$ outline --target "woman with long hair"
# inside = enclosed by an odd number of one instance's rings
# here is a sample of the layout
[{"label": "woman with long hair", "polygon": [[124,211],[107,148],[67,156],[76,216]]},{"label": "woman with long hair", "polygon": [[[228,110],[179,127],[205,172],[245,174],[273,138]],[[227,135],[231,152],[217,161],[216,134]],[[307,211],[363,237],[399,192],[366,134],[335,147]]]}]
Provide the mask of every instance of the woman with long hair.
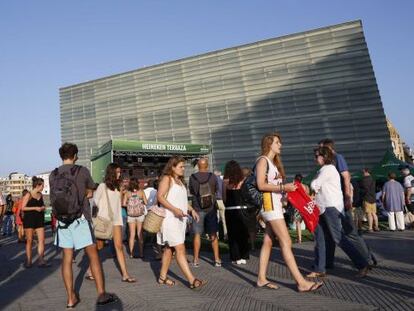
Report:
[{"label": "woman with long hair", "polygon": [[167,275],[171,262],[174,248],[177,263],[184,275],[190,284],[190,288],[195,290],[199,289],[206,284],[206,281],[195,278],[190,269],[187,261],[184,241],[185,237],[187,220],[187,213],[189,210],[195,221],[199,221],[199,217],[195,210],[188,206],[187,190],[184,182],[185,160],[181,156],[172,156],[166,165],[163,172],[163,176],[159,184],[157,195],[158,202],[166,210],[166,216],[163,221],[160,233],[158,235],[158,244],[165,246],[162,257],[162,263],[158,283],[170,286],[175,286],[175,281],[171,280]]},{"label": "woman with long hair", "polygon": [[38,242],[37,246],[38,256],[38,267],[48,267],[51,265],[45,261],[44,256],[45,243],[44,222],[44,212],[46,208],[43,199],[42,193],[44,186],[44,180],[35,176],[32,179],[32,190],[24,195],[22,204],[23,218],[23,223],[26,239],[26,261],[24,265],[26,269],[32,267],[32,245],[34,232],[36,232]]},{"label": "woman with long hair", "polygon": [[[139,258],[144,258],[144,243],[143,228],[143,224],[145,217],[146,211],[147,199],[143,190],[140,186],[138,180],[132,178],[129,183],[129,188],[127,192],[124,196],[124,201],[122,205],[127,207],[127,221],[129,228],[129,244],[130,258],[136,258],[134,255],[134,251],[135,237],[138,236],[139,254]],[[142,214],[139,216],[131,216],[130,212],[131,208],[133,210],[137,210]]]},{"label": "woman with long hair", "polygon": [[255,210],[243,205],[240,189],[242,184],[245,179],[241,167],[234,159],[225,164],[223,186],[223,200],[225,204],[225,217],[227,229],[230,257],[231,261],[236,264],[246,264],[249,257],[249,233],[248,224],[252,213],[255,217]]},{"label": "woman with long hair", "polygon": [[122,275],[122,282],[135,283],[136,279],[130,276],[127,270],[125,256],[122,241],[122,228],[123,224],[121,206],[121,196],[119,189],[121,170],[120,166],[115,163],[110,163],[107,167],[104,182],[99,185],[95,193],[95,198],[94,196],[95,203],[98,207],[98,216],[105,218],[110,219],[109,212],[109,208],[111,208],[113,216],[112,222],[113,226],[112,237],[114,244],[117,259]]},{"label": "woman with long hair", "polygon": [[292,243],[284,218],[282,207],[282,197],[284,192],[296,191],[296,186],[292,183],[283,183],[285,176],[284,170],[280,156],[282,144],[280,135],[277,133],[270,133],[263,136],[261,143],[261,155],[256,162],[256,176],[258,189],[263,193],[263,206],[261,210],[261,216],[266,224],[264,239],[260,254],[258,279],[257,284],[258,287],[272,289],[278,289],[277,285],[267,280],[266,273],[272,248],[274,235],[276,235],[279,241],[281,251],[286,264],[297,284],[297,288],[299,292],[307,292],[316,290],[324,284],[320,282],[312,282],[305,279],[300,272],[296,263],[292,250]]}]

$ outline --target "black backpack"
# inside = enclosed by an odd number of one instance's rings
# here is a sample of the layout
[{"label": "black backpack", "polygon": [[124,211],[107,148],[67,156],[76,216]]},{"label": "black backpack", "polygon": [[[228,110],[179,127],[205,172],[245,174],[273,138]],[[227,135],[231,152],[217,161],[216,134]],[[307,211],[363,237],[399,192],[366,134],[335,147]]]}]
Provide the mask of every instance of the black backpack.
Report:
[{"label": "black backpack", "polygon": [[[262,207],[263,203],[263,196],[262,192],[258,188],[257,184],[256,171],[256,163],[253,168],[252,173],[248,176],[246,178],[242,184],[240,189],[240,193],[243,204],[249,208],[255,209],[257,214]],[[266,161],[267,166],[266,173],[266,177],[269,170],[269,164],[267,160]]]},{"label": "black backpack", "polygon": [[64,222],[67,228],[71,223],[82,215],[82,209],[83,201],[79,197],[79,193],[76,181],[78,175],[81,168],[80,166],[73,166],[70,170],[70,172],[66,172],[60,173],[57,167],[52,173],[50,183],[50,198],[53,214],[59,221]]},{"label": "black backpack", "polygon": [[192,176],[196,179],[199,184],[199,189],[197,197],[199,204],[200,208],[204,210],[205,209],[209,209],[214,207],[216,201],[215,197],[215,193],[212,193],[211,189],[210,184],[209,182],[213,174],[209,172],[209,176],[206,182],[202,183],[198,180],[198,178],[194,175]]}]

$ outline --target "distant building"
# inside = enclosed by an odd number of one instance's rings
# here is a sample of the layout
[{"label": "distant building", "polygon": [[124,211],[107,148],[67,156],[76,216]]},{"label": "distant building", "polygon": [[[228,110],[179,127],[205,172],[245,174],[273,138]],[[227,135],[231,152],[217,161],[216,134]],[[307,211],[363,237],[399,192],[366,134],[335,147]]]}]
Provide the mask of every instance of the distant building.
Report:
[{"label": "distant building", "polygon": [[384,112],[361,21],[352,21],[346,23],[246,44],[135,70],[61,88],[60,92],[61,141],[77,143],[79,150],[79,163],[89,167],[93,148],[99,148],[111,139],[192,144],[209,144],[212,149],[212,168],[221,167],[230,159],[237,159],[242,166],[252,166],[260,150],[260,140],[264,133],[276,131],[282,135],[283,150],[282,155],[287,174],[291,176],[299,172],[306,174],[315,168],[313,149],[319,140],[326,138],[335,139],[337,151],[346,157],[351,171],[375,165],[392,146]]},{"label": "distant building", "polygon": [[404,160],[409,163],[412,164],[414,164],[414,150],[407,145],[408,144],[403,143],[404,156]]},{"label": "distant building", "polygon": [[20,197],[22,193],[23,190],[26,189],[30,190],[32,187],[32,182],[31,177],[21,173],[14,172],[8,175],[8,177],[4,177],[0,178],[0,190],[3,194],[4,195],[12,194],[13,197]]},{"label": "distant building", "polygon": [[393,150],[394,153],[399,160],[405,161],[404,151],[403,146],[404,143],[401,138],[397,130],[393,125],[389,119],[387,117],[387,125],[390,136],[392,146]]}]

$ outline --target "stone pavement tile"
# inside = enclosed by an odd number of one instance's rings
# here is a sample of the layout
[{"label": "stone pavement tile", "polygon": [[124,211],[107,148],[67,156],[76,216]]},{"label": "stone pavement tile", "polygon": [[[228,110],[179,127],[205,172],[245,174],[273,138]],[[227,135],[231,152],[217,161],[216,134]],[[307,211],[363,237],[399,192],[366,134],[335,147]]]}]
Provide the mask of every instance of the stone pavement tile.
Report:
[{"label": "stone pavement tile", "polygon": [[[388,232],[365,237],[371,246],[377,253],[381,264],[369,273],[368,277],[361,280],[354,277],[356,270],[351,266],[348,258],[338,249],[337,253],[336,268],[324,280],[325,286],[315,293],[299,294],[278,248],[274,248],[268,271],[268,277],[282,287],[275,291],[254,288],[258,267],[258,251],[253,254],[247,265],[237,266],[229,263],[228,255],[223,255],[224,264],[222,268],[212,267],[211,253],[202,253],[202,259],[200,268],[191,268],[196,277],[209,280],[208,284],[198,292],[190,290],[174,260],[169,275],[177,281],[177,286],[170,288],[156,283],[160,262],[127,258],[127,266],[130,274],[138,279],[138,284],[122,283],[120,274],[113,259],[108,258],[109,250],[105,249],[102,254],[107,290],[115,293],[121,298],[119,303],[99,310],[186,310],[190,309],[207,310],[335,310],[414,310],[414,253],[408,251],[407,245],[411,245],[414,240],[414,231],[396,235]],[[11,238],[0,248],[0,310],[63,310],[66,303],[66,296],[60,273],[60,253],[56,253],[53,248],[47,245],[47,255],[53,264],[52,268],[46,269],[33,268],[27,271],[20,266],[24,256],[24,245],[15,243]],[[87,264],[82,251],[76,258],[74,266],[75,288],[80,291],[82,302],[78,305],[77,310],[95,310],[96,292],[94,282],[84,280]],[[306,272],[313,260],[313,243],[294,244],[294,252],[301,269]],[[49,234],[48,243],[52,240]]]}]

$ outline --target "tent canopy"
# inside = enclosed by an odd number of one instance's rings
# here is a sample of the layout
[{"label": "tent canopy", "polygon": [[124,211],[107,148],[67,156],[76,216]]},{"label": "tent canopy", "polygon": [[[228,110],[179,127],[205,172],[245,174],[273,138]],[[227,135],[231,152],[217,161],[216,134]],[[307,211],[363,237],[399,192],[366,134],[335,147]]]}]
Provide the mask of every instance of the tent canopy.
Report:
[{"label": "tent canopy", "polygon": [[[388,175],[390,172],[394,172],[399,180],[403,177],[400,172],[400,166],[409,166],[411,173],[414,174],[414,166],[410,165],[406,162],[399,160],[392,151],[388,150],[384,155],[381,161],[370,170],[371,174],[375,179],[377,181],[384,182],[388,180]],[[315,169],[304,178],[303,183],[309,184],[315,176],[317,172],[317,169]],[[362,167],[361,170],[353,173],[351,179],[358,180],[362,179]]]},{"label": "tent canopy", "polygon": [[[371,170],[371,175],[378,181],[384,182],[388,180],[388,174],[392,172],[396,173],[397,179],[404,177],[401,175],[400,168],[404,166],[409,166],[408,163],[398,159],[392,151],[388,150],[384,155],[381,161],[375,166]],[[362,173],[359,172],[352,177],[358,178],[362,178]],[[414,173],[414,167],[410,166],[411,173]]]}]

